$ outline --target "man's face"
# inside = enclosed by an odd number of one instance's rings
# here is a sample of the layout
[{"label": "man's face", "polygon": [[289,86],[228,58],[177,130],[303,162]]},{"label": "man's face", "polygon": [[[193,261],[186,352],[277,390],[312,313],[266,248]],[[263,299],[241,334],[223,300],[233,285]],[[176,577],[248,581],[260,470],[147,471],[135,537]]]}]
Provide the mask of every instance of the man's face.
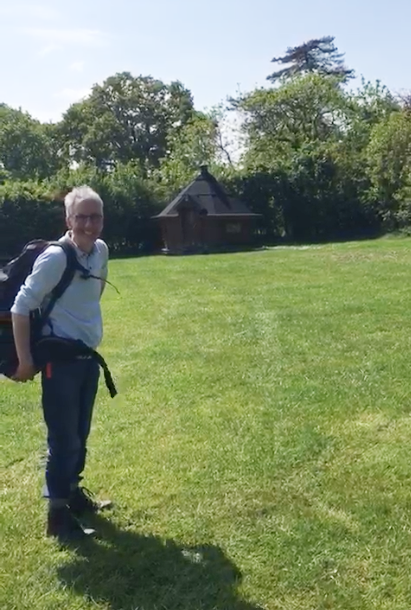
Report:
[{"label": "man's face", "polygon": [[90,199],[85,199],[75,204],[72,213],[67,219],[67,226],[72,232],[73,238],[79,246],[87,248],[91,247],[100,236],[103,228],[103,213],[101,205],[97,201]]}]

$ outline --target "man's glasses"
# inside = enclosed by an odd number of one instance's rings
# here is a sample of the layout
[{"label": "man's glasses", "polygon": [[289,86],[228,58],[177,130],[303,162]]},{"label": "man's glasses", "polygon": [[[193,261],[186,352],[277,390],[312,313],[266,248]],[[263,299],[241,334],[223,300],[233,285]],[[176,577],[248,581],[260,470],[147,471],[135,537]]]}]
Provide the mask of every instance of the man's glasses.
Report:
[{"label": "man's glasses", "polygon": [[82,214],[76,214],[74,217],[77,222],[81,223],[85,223],[88,219],[93,223],[97,223],[102,221],[103,217],[101,214],[95,214],[97,213],[88,215]]}]

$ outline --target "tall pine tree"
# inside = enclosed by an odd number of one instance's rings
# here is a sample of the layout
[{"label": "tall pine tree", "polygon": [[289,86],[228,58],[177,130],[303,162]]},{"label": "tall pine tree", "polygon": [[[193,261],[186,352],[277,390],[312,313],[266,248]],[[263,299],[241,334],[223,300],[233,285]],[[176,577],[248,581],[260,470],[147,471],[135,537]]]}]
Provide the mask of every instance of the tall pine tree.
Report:
[{"label": "tall pine tree", "polygon": [[344,55],[340,53],[334,43],[334,37],[329,36],[318,39],[314,39],[295,47],[288,48],[286,53],[283,57],[273,58],[272,62],[286,67],[283,67],[266,78],[273,83],[283,78],[290,78],[296,75],[301,75],[309,73],[315,73],[339,77],[344,83],[350,78],[354,77],[354,71],[346,68],[343,59]]}]

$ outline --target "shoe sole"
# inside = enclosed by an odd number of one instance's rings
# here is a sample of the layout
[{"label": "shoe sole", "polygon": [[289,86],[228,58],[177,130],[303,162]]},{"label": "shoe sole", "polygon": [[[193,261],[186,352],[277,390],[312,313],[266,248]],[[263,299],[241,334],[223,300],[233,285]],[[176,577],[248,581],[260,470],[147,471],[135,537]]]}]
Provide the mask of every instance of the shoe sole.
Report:
[{"label": "shoe sole", "polygon": [[83,528],[83,530],[75,533],[67,534],[68,535],[46,532],[47,537],[51,538],[55,538],[57,540],[61,543],[77,542],[92,537],[96,534],[96,530],[89,528]]}]

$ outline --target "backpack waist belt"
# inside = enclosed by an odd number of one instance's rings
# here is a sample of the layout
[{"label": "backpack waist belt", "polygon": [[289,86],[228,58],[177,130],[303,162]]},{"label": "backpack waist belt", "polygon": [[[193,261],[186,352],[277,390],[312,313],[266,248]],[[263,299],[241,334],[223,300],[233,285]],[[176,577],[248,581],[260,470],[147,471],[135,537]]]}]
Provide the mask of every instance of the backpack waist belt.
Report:
[{"label": "backpack waist belt", "polygon": [[112,398],[118,394],[110,371],[103,357],[95,350],[86,345],[85,343],[79,340],[73,340],[52,336],[48,337],[46,336],[38,340],[33,347],[33,355],[36,367],[40,369],[44,368],[48,362],[53,362],[68,363],[80,359],[95,359],[103,370],[106,385]]}]

